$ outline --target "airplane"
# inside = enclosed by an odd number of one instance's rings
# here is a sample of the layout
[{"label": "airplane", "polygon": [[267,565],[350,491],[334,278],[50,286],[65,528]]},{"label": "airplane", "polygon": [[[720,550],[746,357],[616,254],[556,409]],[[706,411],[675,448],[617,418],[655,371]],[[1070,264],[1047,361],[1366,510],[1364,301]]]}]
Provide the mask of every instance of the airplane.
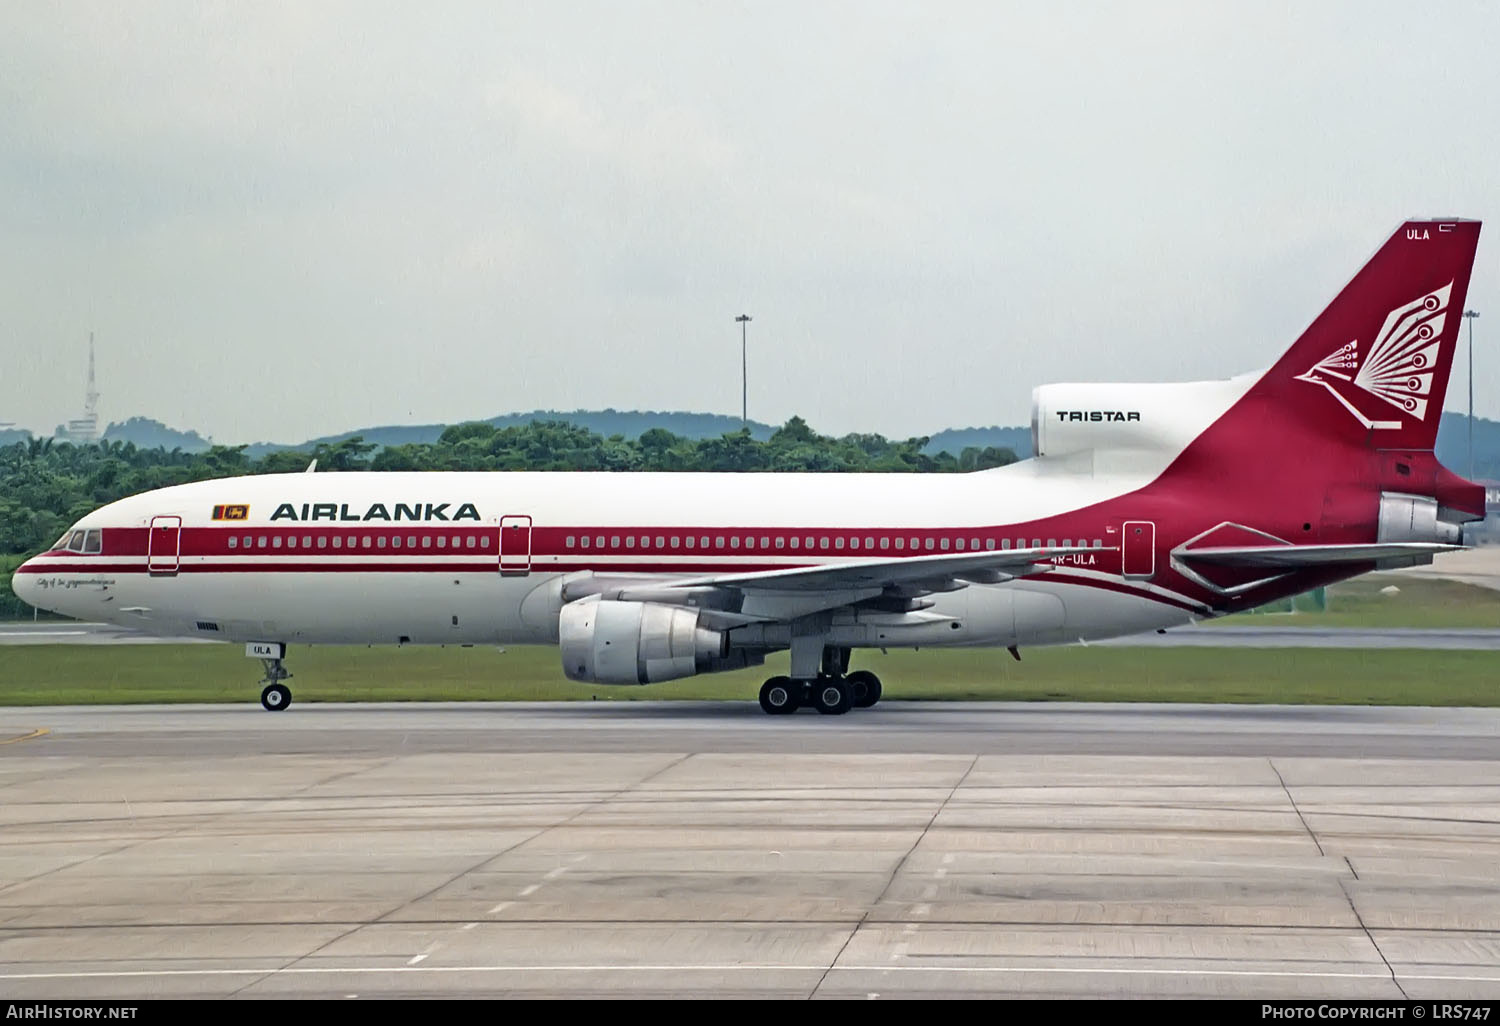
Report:
[{"label": "airplane", "polygon": [[283,711],[292,701],[285,658],[289,644],[556,644],[566,678],[599,684],[639,685],[763,664],[768,654],[789,651],[789,673],[768,678],[758,696],[766,714],[789,714],[807,705],[832,716],[878,703],[883,683],[868,669],[850,669],[854,650],[964,646],[1010,651],[1163,630],[1243,610],[1378,569],[1414,565],[1462,547],[1462,524],[1484,518],[1484,489],[1439,465],[1433,450],[1479,234],[1478,220],[1414,219],[1401,226],[1270,369],[1215,382],[1050,384],[1033,390],[1031,459],[968,474],[584,473],[309,473],[233,477],[174,486],[126,498],[91,512],[14,574],[15,593],[38,608],[155,633],[239,642],[264,665],[263,707]]}]

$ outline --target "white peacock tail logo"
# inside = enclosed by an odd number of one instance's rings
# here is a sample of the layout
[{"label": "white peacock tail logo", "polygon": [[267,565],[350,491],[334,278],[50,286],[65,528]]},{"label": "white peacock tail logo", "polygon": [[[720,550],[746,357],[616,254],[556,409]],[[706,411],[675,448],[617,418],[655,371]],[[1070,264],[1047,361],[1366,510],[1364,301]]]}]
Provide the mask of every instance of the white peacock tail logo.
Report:
[{"label": "white peacock tail logo", "polygon": [[1315,364],[1297,379],[1324,386],[1368,428],[1399,429],[1402,421],[1373,421],[1354,407],[1335,387],[1331,379],[1351,383],[1419,421],[1426,418],[1452,284],[1451,280],[1447,285],[1391,311],[1362,363],[1359,358],[1359,341],[1351,341]]}]

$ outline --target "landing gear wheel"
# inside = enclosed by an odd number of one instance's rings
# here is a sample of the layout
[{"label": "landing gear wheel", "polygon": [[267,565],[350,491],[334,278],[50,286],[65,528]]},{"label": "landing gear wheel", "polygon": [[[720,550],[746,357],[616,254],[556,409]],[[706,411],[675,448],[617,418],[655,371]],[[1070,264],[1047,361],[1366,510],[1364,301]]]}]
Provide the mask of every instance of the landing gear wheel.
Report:
[{"label": "landing gear wheel", "polygon": [[814,704],[820,713],[830,715],[840,715],[846,713],[852,706],[852,691],[846,679],[833,677],[822,677],[813,683],[812,689]]},{"label": "landing gear wheel", "polygon": [[796,711],[800,704],[799,694],[800,690],[788,677],[779,676],[768,679],[762,686],[759,696],[760,705],[765,713],[772,715],[780,715],[789,714]]},{"label": "landing gear wheel", "polygon": [[283,710],[291,703],[291,693],[289,688],[283,684],[273,683],[264,688],[261,695],[261,701],[265,709],[269,711],[278,711]]},{"label": "landing gear wheel", "polygon": [[855,708],[866,708],[874,706],[880,699],[882,695],[882,686],[878,677],[870,671],[857,671],[848,675],[846,679],[852,692],[852,703]]}]

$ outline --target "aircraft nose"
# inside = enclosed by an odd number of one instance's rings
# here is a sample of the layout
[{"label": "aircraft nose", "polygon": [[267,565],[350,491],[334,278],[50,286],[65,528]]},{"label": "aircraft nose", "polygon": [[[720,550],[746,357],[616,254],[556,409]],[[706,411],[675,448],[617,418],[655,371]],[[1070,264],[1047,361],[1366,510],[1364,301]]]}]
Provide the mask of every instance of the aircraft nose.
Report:
[{"label": "aircraft nose", "polygon": [[40,590],[37,584],[37,573],[27,571],[35,561],[31,560],[24,563],[14,572],[11,578],[11,589],[15,595],[31,605],[37,605],[36,596]]}]

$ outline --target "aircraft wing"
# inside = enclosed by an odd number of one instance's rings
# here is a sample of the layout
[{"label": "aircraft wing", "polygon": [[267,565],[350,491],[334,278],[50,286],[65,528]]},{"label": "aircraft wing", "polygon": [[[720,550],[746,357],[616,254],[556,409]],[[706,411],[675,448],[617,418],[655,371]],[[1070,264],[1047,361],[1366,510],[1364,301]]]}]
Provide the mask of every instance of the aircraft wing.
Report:
[{"label": "aircraft wing", "polygon": [[765,571],[754,571],[682,579],[671,583],[673,587],[733,588],[743,591],[835,591],[896,588],[936,591],[954,590],[966,583],[996,583],[1044,570],[1046,561],[1056,557],[1107,550],[1085,546],[1047,547],[960,553],[946,553],[890,559],[868,559]]},{"label": "aircraft wing", "polygon": [[908,602],[930,593],[954,591],[975,583],[996,584],[1049,569],[1051,558],[1113,550],[1083,546],[1052,547],[937,554],[891,559],[860,559],[794,568],[673,578],[592,575],[564,584],[564,602],[598,594],[600,598],[697,606],[711,625],[724,628],[751,623],[783,621],[877,598]]},{"label": "aircraft wing", "polygon": [[1176,551],[1172,554],[1178,558],[1222,566],[1286,568],[1290,569],[1415,557],[1426,557],[1428,561],[1435,554],[1464,549],[1461,545],[1418,542],[1393,542],[1369,544],[1287,545],[1232,547],[1214,546]]}]

